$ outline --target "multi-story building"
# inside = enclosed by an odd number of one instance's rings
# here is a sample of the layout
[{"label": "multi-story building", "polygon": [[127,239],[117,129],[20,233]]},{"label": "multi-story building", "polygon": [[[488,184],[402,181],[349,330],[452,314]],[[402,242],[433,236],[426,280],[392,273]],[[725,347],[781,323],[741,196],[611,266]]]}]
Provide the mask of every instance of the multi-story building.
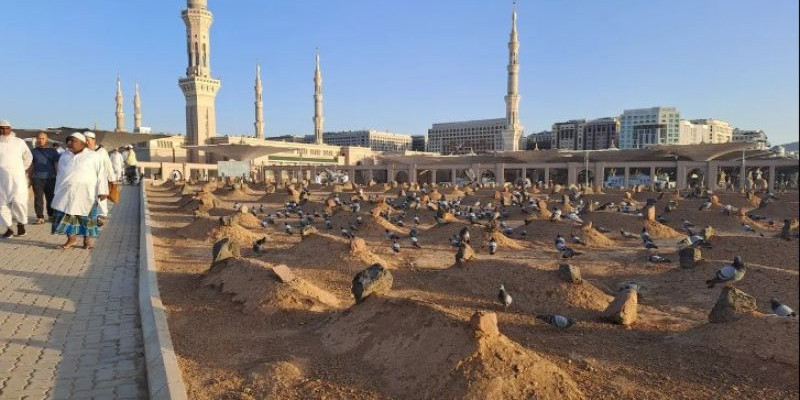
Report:
[{"label": "multi-story building", "polygon": [[552,124],[552,149],[565,149],[574,150],[583,149],[584,128],[587,122],[587,119],[577,119],[564,122],[560,122]]},{"label": "multi-story building", "polygon": [[614,144],[618,142],[618,138],[620,126],[620,121],[618,117],[605,117],[588,121],[584,126],[583,131],[583,150],[593,150],[608,149]]},{"label": "multi-story building", "polygon": [[412,149],[412,139],[411,135],[372,130],[361,130],[357,131],[325,132],[323,135],[323,140],[325,144],[336,146],[345,146],[366,147],[376,151],[403,151]]},{"label": "multi-story building", "polygon": [[705,119],[697,119],[691,120],[691,123],[707,127],[701,142],[704,143],[725,143],[730,142],[732,138],[733,129],[729,122],[711,118]]},{"label": "multi-story building", "polygon": [[763,149],[770,146],[766,133],[762,130],[745,130],[737,128],[734,128],[732,135],[732,142],[748,142],[757,143],[759,149]]},{"label": "multi-story building", "polygon": [[428,131],[428,142],[427,151],[440,153],[446,155],[451,154],[484,153],[503,150],[502,135],[507,127],[505,118],[443,123],[435,123]]},{"label": "multi-story building", "polygon": [[527,144],[525,148],[528,150],[532,150],[537,148],[543,150],[553,148],[551,143],[553,135],[551,131],[540,131],[542,132],[531,133],[527,138]]},{"label": "multi-story building", "polygon": [[660,145],[678,144],[680,140],[680,111],[674,107],[653,107],[649,108],[625,110],[620,119],[619,149],[642,148]]},{"label": "multi-story building", "polygon": [[424,152],[427,148],[427,136],[423,135],[415,135],[411,137],[412,139],[411,150],[416,151]]},{"label": "multi-story building", "polygon": [[282,141],[296,143],[309,143],[313,142],[313,135],[303,135],[305,136],[288,134],[284,135],[272,137],[267,137],[266,140],[277,141]]}]

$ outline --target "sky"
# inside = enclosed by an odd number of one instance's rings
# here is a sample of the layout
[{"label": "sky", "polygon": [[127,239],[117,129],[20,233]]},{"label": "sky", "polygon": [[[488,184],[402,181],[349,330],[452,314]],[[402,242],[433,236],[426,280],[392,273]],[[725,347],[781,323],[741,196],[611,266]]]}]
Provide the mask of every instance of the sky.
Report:
[{"label": "sky", "polygon": [[[314,48],[320,47],[325,101],[325,131],[375,129],[411,134],[425,134],[432,123],[504,117],[511,1],[489,0],[269,0],[208,0],[215,19],[211,32],[211,73],[223,82],[217,98],[218,134],[253,135],[255,64],[261,62],[264,87],[265,136],[312,133]],[[682,119],[719,118],[743,129],[765,129],[773,145],[798,140],[798,1],[794,0],[753,1],[749,0],[520,0],[517,5],[520,46],[520,116],[526,134],[547,129],[556,121],[620,115],[624,109],[661,106],[678,106]],[[119,74],[123,84],[127,129],[133,129],[133,83],[139,82],[143,105],[143,121],[156,132],[185,133],[184,98],[176,82],[186,71],[185,27],[179,15],[187,2],[180,0],[109,1],[105,0],[0,0],[3,27],[0,36],[0,117],[21,128],[60,126],[114,128],[116,79]]]}]

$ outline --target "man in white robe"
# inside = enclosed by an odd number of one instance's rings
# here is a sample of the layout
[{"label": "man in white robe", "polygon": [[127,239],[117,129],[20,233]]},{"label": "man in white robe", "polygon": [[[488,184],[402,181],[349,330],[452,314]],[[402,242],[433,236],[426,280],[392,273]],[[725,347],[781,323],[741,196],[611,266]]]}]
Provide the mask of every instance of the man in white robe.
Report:
[{"label": "man in white robe", "polygon": [[112,166],[114,173],[116,182],[121,182],[123,177],[124,167],[124,159],[122,153],[117,149],[113,149],[109,155]]},{"label": "man in white robe", "polygon": [[[90,131],[83,133],[86,138],[86,143],[88,148],[96,152],[102,158],[104,165],[104,171],[106,175],[106,182],[116,182],[116,178],[114,174],[113,166],[108,153],[106,149],[98,145],[95,133]],[[109,209],[108,206],[108,199],[98,201],[98,226],[103,226],[107,218]]]},{"label": "man in white robe", "polygon": [[5,233],[2,237],[7,239],[15,235],[11,228],[15,220],[17,224],[17,236],[24,236],[27,222],[29,189],[28,170],[31,166],[33,160],[31,151],[25,141],[15,136],[8,121],[2,120],[0,124],[0,228],[5,228]]},{"label": "man in white robe", "polygon": [[54,197],[52,205],[55,214],[52,228],[52,232],[68,235],[68,241],[60,247],[65,249],[74,246],[77,241],[77,236],[84,236],[84,248],[89,249],[93,248],[95,237],[99,235],[99,230],[96,219],[98,200],[106,200],[108,193],[108,185],[105,161],[97,152],[87,149],[85,135],[76,132],[69,136],[67,140],[68,150],[60,157]]}]

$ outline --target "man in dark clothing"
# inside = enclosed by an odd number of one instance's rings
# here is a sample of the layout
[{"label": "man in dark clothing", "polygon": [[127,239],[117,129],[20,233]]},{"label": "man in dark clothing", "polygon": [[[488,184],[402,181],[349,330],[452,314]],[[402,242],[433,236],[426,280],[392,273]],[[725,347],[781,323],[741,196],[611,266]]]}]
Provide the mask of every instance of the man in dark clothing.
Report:
[{"label": "man in dark clothing", "polygon": [[45,221],[44,212],[45,204],[44,200],[46,200],[46,208],[48,216],[52,219],[53,213],[51,206],[53,198],[56,179],[56,169],[60,155],[56,149],[48,146],[48,135],[44,132],[40,132],[37,136],[35,142],[35,147],[32,151],[33,159],[33,164],[31,170],[31,180],[34,192],[34,208],[37,218],[36,224],[43,224]]}]

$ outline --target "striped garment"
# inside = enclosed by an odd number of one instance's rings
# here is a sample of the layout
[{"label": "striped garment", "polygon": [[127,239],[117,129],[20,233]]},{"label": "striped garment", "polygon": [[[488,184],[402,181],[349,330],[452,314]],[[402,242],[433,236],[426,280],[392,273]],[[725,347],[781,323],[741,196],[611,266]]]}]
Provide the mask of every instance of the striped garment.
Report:
[{"label": "striped garment", "polygon": [[97,224],[98,208],[96,203],[92,208],[89,216],[82,216],[70,215],[58,210],[53,209],[54,215],[52,226],[52,234],[63,234],[69,236],[76,236],[98,237],[101,230]]}]

